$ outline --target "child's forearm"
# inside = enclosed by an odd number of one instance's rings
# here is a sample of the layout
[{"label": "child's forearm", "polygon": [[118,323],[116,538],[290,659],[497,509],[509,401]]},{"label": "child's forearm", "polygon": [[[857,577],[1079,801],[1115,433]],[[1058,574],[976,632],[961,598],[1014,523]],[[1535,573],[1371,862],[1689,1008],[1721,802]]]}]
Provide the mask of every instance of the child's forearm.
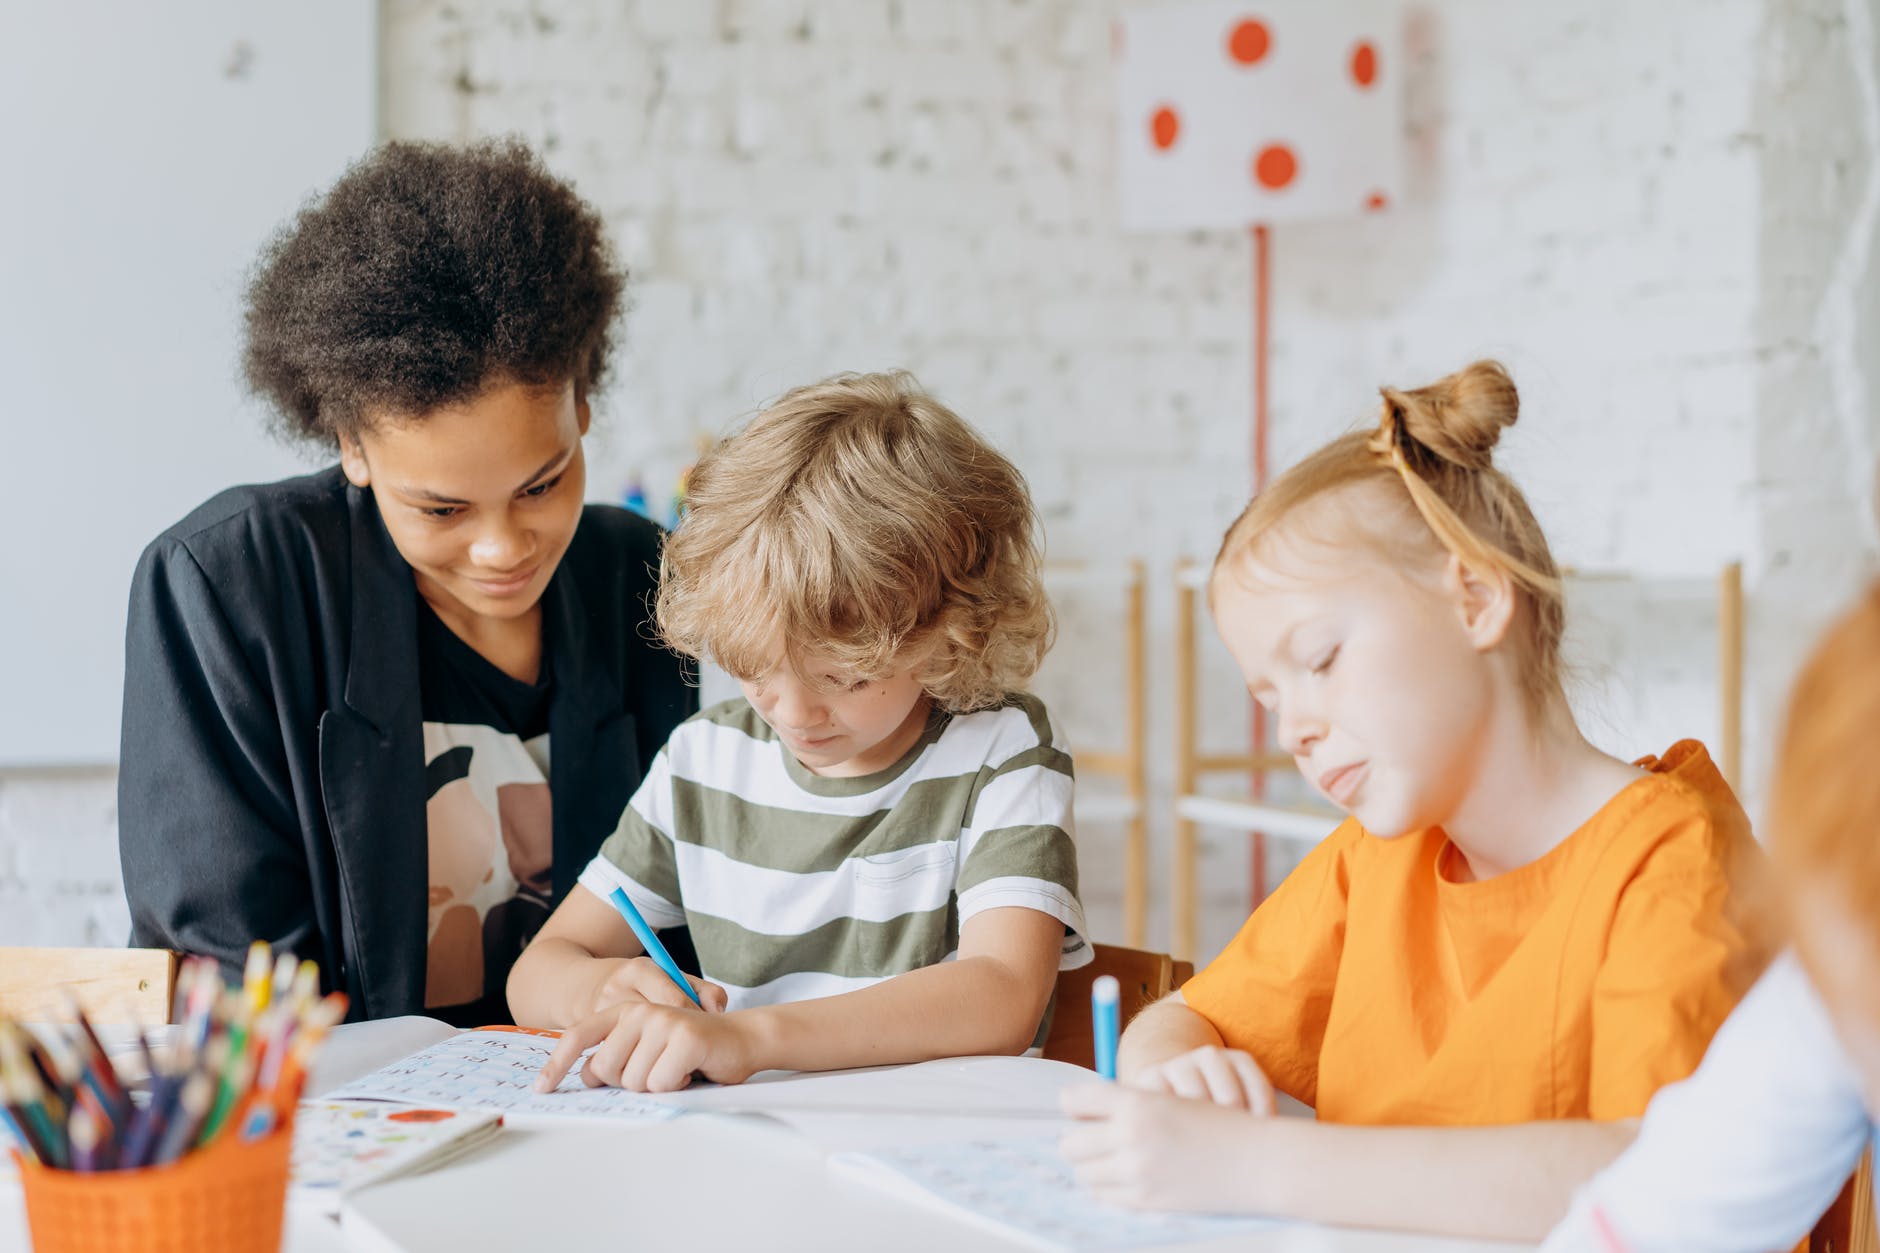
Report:
[{"label": "child's forearm", "polygon": [[1023,1053],[1031,1045],[1048,996],[1018,970],[994,957],[976,956],[918,969],[855,992],[741,1011],[750,1036],[750,1069],[824,1070],[921,1061],[952,1056]]},{"label": "child's forearm", "polygon": [[1258,1148],[1248,1158],[1244,1179],[1251,1211],[1299,1220],[1487,1239],[1538,1240],[1566,1213],[1573,1191],[1624,1150],[1636,1133],[1636,1122],[1553,1121],[1490,1127],[1369,1127],[1329,1124],[1294,1118],[1248,1119],[1247,1132]]},{"label": "child's forearm", "polygon": [[519,955],[504,988],[511,1012],[517,1024],[549,1028],[564,1028],[594,1013],[593,994],[597,957],[569,939],[540,935]]},{"label": "child's forearm", "polygon": [[1131,1021],[1120,1042],[1117,1063],[1119,1078],[1127,1080],[1134,1074],[1195,1048],[1224,1045],[1223,1038],[1207,1019],[1181,1001],[1178,996],[1166,998],[1146,1008]]}]

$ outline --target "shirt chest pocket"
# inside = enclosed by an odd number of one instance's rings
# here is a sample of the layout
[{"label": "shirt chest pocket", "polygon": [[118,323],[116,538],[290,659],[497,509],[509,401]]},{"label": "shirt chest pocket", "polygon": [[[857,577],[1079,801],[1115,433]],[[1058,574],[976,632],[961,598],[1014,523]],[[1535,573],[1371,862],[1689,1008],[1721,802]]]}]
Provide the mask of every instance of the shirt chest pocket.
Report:
[{"label": "shirt chest pocket", "polygon": [[947,840],[855,859],[851,864],[857,916],[880,922],[910,912],[922,912],[943,907],[950,897],[957,874],[957,844]]},{"label": "shirt chest pocket", "polygon": [[887,977],[943,960],[957,941],[953,891],[957,876],[957,846],[950,840],[858,859],[852,863],[853,918],[861,923],[850,932],[857,947],[855,956],[872,976]]}]

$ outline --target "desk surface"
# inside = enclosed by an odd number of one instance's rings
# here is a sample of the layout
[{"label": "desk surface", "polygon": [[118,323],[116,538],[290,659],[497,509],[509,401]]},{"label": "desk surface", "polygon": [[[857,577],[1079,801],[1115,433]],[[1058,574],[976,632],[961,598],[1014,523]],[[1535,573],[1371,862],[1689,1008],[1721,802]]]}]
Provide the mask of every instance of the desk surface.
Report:
[{"label": "desk surface", "polygon": [[[587,1247],[630,1234],[635,1246],[791,1250],[877,1250],[892,1246],[898,1253],[1030,1247],[939,1209],[911,1203],[830,1169],[825,1147],[776,1120],[744,1114],[711,1114],[649,1124],[525,1122],[507,1127],[491,1144],[428,1174],[392,1180],[354,1195],[342,1224],[289,1210],[286,1253],[325,1253],[339,1249],[415,1251]],[[1524,1246],[1326,1228],[1282,1227],[1220,1244],[1180,1246],[1192,1250],[1228,1248],[1291,1253],[1504,1253]],[[391,1023],[339,1028],[313,1077],[312,1092],[327,1091],[416,1047]],[[29,1249],[18,1185],[9,1177],[0,1182],[0,1253]]]}]

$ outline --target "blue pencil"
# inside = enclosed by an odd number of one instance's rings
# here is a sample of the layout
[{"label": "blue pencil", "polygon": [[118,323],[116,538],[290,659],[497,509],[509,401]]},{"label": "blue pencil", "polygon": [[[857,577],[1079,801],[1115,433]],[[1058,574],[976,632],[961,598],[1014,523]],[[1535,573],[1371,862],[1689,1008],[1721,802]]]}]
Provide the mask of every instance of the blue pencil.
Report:
[{"label": "blue pencil", "polygon": [[616,886],[609,895],[610,902],[626,921],[646,952],[662,970],[694,1003],[702,1009],[702,1003],[687,979],[683,975],[670,955],[623,890]]},{"label": "blue pencil", "polygon": [[38,1148],[33,1139],[16,1119],[10,1109],[4,1102],[0,1102],[0,1128],[4,1128],[13,1138],[22,1155],[30,1160],[39,1161]]},{"label": "blue pencil", "polygon": [[215,1096],[215,1072],[207,1070],[198,1070],[190,1075],[179,1093],[176,1111],[148,1159],[148,1164],[160,1166],[176,1159],[191,1147]]},{"label": "blue pencil", "polygon": [[1112,1081],[1116,1078],[1116,1057],[1119,1033],[1120,986],[1116,978],[1107,975],[1096,978],[1092,984],[1092,1022],[1095,1066],[1101,1078]]},{"label": "blue pencil", "polygon": [[126,1168],[134,1168],[144,1165],[161,1139],[184,1081],[182,1076],[158,1073],[152,1081],[149,1103],[133,1116],[131,1126],[124,1140],[119,1163]]}]

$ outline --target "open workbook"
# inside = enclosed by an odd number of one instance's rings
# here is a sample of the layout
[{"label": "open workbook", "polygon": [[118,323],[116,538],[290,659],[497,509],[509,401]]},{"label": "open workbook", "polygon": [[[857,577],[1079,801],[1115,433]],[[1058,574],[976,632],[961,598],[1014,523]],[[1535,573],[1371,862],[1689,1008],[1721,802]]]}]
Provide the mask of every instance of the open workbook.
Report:
[{"label": "open workbook", "polygon": [[788,1126],[828,1153],[832,1165],[853,1181],[944,1209],[1048,1250],[1119,1249],[1233,1237],[1271,1224],[1255,1219],[1131,1213],[1099,1205],[1079,1188],[1055,1146],[1066,1123],[1058,1108],[1063,1087],[1092,1080],[1092,1072],[1061,1062],[1019,1057],[970,1057],[829,1073],[765,1072],[739,1085],[698,1084],[679,1093],[647,1095],[587,1087],[572,1073],[553,1094],[533,1093],[533,1080],[557,1041],[551,1033],[498,1029],[461,1031],[418,1018],[366,1026],[401,1033],[413,1052],[368,1074],[349,1076],[326,1097],[499,1112],[512,1121],[576,1119],[651,1124],[687,1115],[755,1116]]},{"label": "open workbook", "polygon": [[325,1099],[389,1101],[451,1109],[499,1112],[512,1119],[573,1118],[612,1121],[661,1121],[687,1112],[760,1115],[797,1126],[831,1149],[854,1147],[857,1136],[843,1133],[842,1120],[865,1119],[877,1134],[904,1139],[939,1121],[961,1134],[967,1121],[1024,1123],[1036,1135],[1042,1122],[1059,1122],[1058,1093],[1066,1084],[1089,1079],[1091,1073],[1075,1066],[1033,1058],[977,1057],[826,1073],[764,1072],[739,1085],[721,1086],[699,1081],[681,1092],[653,1095],[584,1085],[578,1063],[552,1093],[535,1093],[532,1085],[558,1040],[554,1033],[515,1028],[456,1029],[429,1019],[405,1018],[347,1028],[378,1032],[370,1051],[380,1057],[405,1047],[405,1055],[368,1073],[315,1072],[316,1089]]}]

